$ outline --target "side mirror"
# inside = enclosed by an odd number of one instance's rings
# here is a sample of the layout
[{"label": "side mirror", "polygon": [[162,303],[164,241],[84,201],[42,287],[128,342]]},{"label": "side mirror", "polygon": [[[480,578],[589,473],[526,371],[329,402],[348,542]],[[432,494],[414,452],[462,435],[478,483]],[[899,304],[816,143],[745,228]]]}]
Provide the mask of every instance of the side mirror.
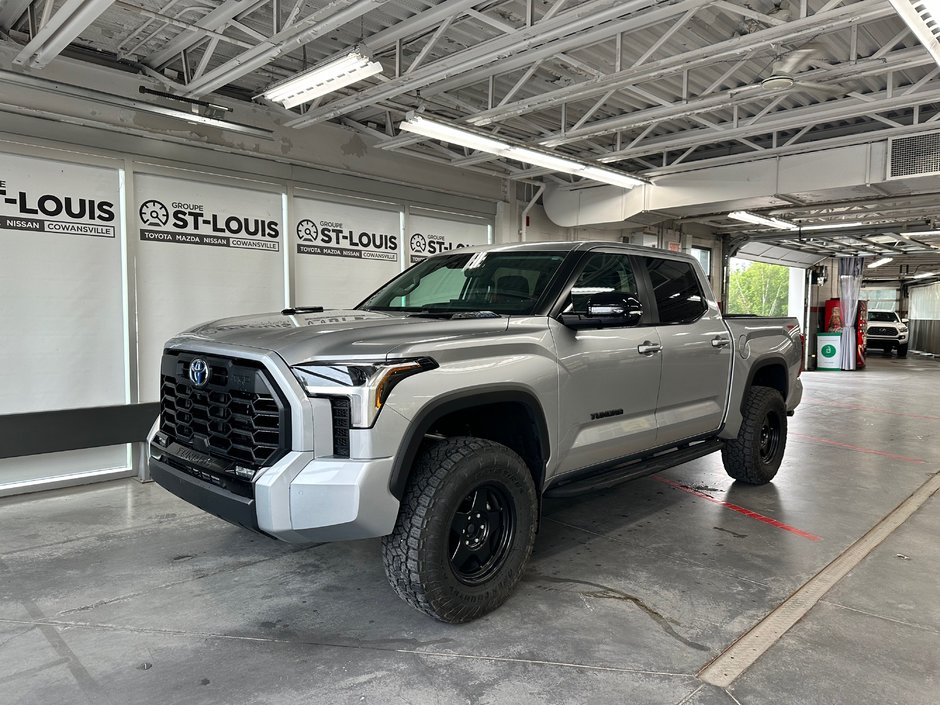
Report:
[{"label": "side mirror", "polygon": [[907,324],[909,321],[909,319],[907,318],[903,318],[902,317],[901,322]]},{"label": "side mirror", "polygon": [[635,325],[641,320],[643,313],[643,306],[637,299],[620,293],[610,292],[603,292],[594,295],[588,300],[585,315],[567,313],[562,315],[561,322],[568,327],[575,328],[592,328],[619,327]]}]

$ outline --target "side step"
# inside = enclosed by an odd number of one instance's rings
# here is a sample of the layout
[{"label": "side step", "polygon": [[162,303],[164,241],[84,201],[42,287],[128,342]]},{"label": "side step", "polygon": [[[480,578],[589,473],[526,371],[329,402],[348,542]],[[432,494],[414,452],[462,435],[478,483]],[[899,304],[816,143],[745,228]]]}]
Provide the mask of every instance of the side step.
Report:
[{"label": "side step", "polygon": [[544,496],[554,498],[570,497],[585,493],[615,486],[624,482],[653,474],[707,455],[720,450],[724,444],[718,438],[646,458],[640,458],[597,471],[588,475],[552,486],[545,492]]}]

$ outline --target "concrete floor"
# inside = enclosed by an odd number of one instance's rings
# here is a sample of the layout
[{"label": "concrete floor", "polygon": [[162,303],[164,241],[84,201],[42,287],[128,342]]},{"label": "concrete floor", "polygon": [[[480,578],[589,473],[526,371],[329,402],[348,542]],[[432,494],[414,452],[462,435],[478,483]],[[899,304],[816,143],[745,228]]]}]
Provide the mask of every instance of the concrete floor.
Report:
[{"label": "concrete floor", "polygon": [[[0,703],[11,703],[188,703],[434,703],[805,704],[824,703],[934,705],[940,701],[940,497],[932,498],[838,585],[726,691],[703,683],[694,675],[940,469],[937,398],[940,363],[930,360],[884,358],[876,354],[865,372],[804,374],[805,400],[793,420],[785,462],[774,484],[758,488],[733,485],[716,455],[603,493],[548,505],[533,559],[518,592],[498,612],[467,626],[441,625],[408,608],[386,585],[376,540],[293,549],[206,516],[157,487],[129,480],[0,501]],[[800,534],[732,510],[721,500],[783,522]]]}]

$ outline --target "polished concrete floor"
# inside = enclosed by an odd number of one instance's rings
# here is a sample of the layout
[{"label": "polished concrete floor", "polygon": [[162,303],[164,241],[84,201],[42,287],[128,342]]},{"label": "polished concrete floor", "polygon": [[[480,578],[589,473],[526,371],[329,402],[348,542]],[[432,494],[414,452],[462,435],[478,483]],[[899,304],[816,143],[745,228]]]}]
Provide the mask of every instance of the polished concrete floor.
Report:
[{"label": "polished concrete floor", "polygon": [[518,592],[498,612],[467,626],[440,625],[405,606],[385,583],[376,540],[295,549],[241,530],[199,512],[156,486],[129,480],[0,501],[0,704],[291,703],[722,704],[937,704],[940,691],[940,497],[932,497],[726,690],[705,684],[695,674],[940,470],[939,363],[933,360],[884,358],[876,354],[865,372],[803,374],[806,396],[794,419],[784,466],[773,484],[758,488],[733,485],[716,455],[603,493],[548,505],[533,559]]}]

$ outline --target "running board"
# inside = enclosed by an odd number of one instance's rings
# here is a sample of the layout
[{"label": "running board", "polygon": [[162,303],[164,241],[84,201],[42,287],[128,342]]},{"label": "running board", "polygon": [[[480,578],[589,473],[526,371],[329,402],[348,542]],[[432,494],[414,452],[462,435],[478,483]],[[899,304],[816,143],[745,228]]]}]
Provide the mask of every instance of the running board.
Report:
[{"label": "running board", "polygon": [[653,474],[699,458],[720,450],[724,445],[721,440],[715,439],[683,448],[679,448],[662,454],[646,458],[642,458],[616,465],[611,468],[598,471],[580,479],[575,479],[552,486],[546,491],[544,496],[554,498],[570,497],[592,491],[609,488],[628,481]]}]

